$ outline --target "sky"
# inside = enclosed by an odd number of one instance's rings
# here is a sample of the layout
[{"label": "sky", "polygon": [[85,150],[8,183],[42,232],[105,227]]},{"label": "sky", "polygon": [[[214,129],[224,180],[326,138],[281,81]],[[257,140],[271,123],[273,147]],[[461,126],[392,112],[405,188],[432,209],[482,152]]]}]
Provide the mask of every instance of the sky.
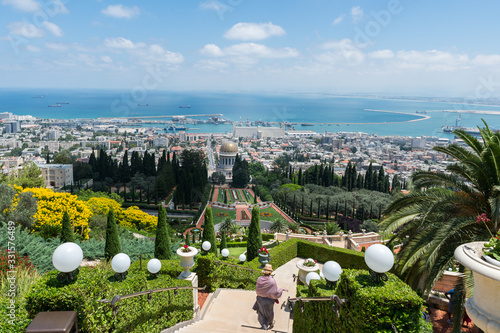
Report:
[{"label": "sky", "polygon": [[0,0],[0,88],[118,89],[132,91],[150,90],[346,94],[376,94],[402,96],[446,96],[479,99],[500,97],[500,2],[492,0],[473,1],[453,0],[432,1],[422,0],[355,1],[341,0],[201,0],[98,1],[94,0]]}]

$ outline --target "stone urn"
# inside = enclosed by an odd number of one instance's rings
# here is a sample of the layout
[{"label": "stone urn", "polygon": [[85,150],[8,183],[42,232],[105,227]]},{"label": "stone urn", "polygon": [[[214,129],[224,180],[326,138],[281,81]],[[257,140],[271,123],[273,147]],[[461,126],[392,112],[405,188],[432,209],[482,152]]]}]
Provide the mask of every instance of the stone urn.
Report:
[{"label": "stone urn", "polygon": [[181,273],[180,277],[184,278],[188,278],[191,274],[189,270],[194,266],[194,258],[198,252],[199,251],[195,248],[190,246],[187,248],[191,251],[187,252],[184,252],[184,248],[183,247],[179,248],[176,252],[181,258],[180,266],[184,268],[184,272]]},{"label": "stone urn", "polygon": [[467,313],[473,322],[486,333],[496,333],[500,332],[500,266],[496,266],[494,259],[489,260],[485,260],[482,253],[484,242],[472,242],[461,245],[455,249],[454,256],[463,265],[473,271],[474,281],[474,296],[467,299],[465,306]]},{"label": "stone urn", "polygon": [[296,265],[299,270],[299,280],[304,284],[306,284],[306,277],[308,273],[317,271],[319,270],[319,266],[316,262],[313,266],[305,266],[305,261],[310,260],[314,260],[312,259],[305,259],[305,260],[298,261]]},{"label": "stone urn", "polygon": [[271,261],[271,259],[270,254],[263,254],[259,253],[258,256],[259,254],[258,260],[260,264],[261,262],[261,268],[262,268]]}]

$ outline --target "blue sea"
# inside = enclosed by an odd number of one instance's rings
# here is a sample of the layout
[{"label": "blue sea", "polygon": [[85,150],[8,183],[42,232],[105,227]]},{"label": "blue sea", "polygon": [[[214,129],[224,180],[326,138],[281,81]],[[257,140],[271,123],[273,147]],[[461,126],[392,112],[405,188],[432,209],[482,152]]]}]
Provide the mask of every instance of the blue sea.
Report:
[{"label": "blue sea", "polygon": [[[482,124],[481,118],[486,120],[491,127],[500,129],[500,115],[494,115],[465,113],[469,110],[500,111],[500,106],[491,106],[420,101],[331,96],[327,95],[299,94],[288,95],[282,94],[270,94],[147,91],[79,90],[34,90],[0,89],[0,112],[11,112],[16,115],[30,115],[41,118],[69,119],[111,117],[222,114],[224,118],[236,121],[241,120],[277,122],[312,123],[340,123],[308,126],[295,125],[295,130],[313,130],[319,132],[365,132],[369,134],[388,135],[454,137],[441,131],[443,125],[453,126],[461,114],[461,127],[475,127]],[[232,125],[197,124],[188,126],[188,132],[223,133],[232,130]],[[419,119],[427,115],[429,119],[404,123],[395,123]],[[47,107],[51,105],[68,102],[60,107]],[[456,113],[442,111],[456,109]],[[207,119],[207,117],[198,116],[192,118]],[[398,113],[381,112],[389,111]]]}]

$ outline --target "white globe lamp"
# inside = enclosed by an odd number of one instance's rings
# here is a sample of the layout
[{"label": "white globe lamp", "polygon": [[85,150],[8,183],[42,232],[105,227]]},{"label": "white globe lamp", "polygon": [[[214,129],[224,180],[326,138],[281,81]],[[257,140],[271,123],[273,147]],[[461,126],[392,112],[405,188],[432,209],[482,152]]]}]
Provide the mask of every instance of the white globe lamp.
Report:
[{"label": "white globe lamp", "polygon": [[333,261],[328,261],[323,266],[323,268],[322,272],[325,278],[329,283],[333,283],[335,285],[338,280],[340,279],[340,275],[341,275],[343,271],[341,267],[337,262]]},{"label": "white globe lamp", "polygon": [[380,244],[373,244],[366,250],[365,255],[365,261],[370,270],[374,272],[373,277],[376,282],[380,282],[380,279],[387,281],[387,276],[385,273],[389,271],[393,267],[394,263],[394,256],[391,250],[387,246]]},{"label": "white globe lamp", "polygon": [[67,242],[62,244],[57,247],[53,254],[52,261],[54,266],[57,270],[61,272],[56,278],[61,282],[68,281],[72,281],[74,277],[78,274],[79,270],[78,269],[83,259],[83,252],[79,245],[75,243],[71,242]]},{"label": "white globe lamp", "polygon": [[207,252],[209,251],[211,247],[211,243],[208,241],[204,241],[202,244],[202,249]]},{"label": "white globe lamp", "polygon": [[112,269],[116,272],[115,277],[118,279],[123,279],[126,275],[126,273],[131,264],[130,258],[127,254],[123,253],[118,253],[120,254],[115,255],[112,260],[111,263]]},{"label": "white globe lamp", "polygon": [[309,285],[312,280],[321,280],[321,278],[319,274],[315,272],[311,272],[306,275],[306,285]]},{"label": "white globe lamp", "polygon": [[245,262],[246,260],[246,255],[245,254],[241,254],[239,257],[240,262]]},{"label": "white globe lamp", "polygon": [[153,258],[148,262],[147,267],[148,271],[152,274],[156,274],[160,271],[161,267],[161,261],[155,258]]},{"label": "white globe lamp", "polygon": [[229,250],[226,248],[224,248],[221,252],[222,256],[225,258],[227,258],[229,255]]},{"label": "white globe lamp", "polygon": [[59,271],[65,273],[69,273],[77,269],[80,265],[83,259],[83,252],[79,245],[75,243],[70,242],[66,242],[58,246],[54,252],[52,260],[54,267]]}]

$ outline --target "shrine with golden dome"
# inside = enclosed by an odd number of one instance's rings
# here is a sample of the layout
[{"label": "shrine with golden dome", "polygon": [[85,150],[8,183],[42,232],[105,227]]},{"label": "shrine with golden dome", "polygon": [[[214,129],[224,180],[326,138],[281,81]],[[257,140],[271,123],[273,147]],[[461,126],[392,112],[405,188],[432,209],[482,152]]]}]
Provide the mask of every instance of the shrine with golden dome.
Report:
[{"label": "shrine with golden dome", "polygon": [[223,142],[219,151],[219,163],[216,168],[216,171],[222,173],[226,178],[226,182],[230,182],[232,179],[232,171],[235,161],[236,156],[238,153],[238,147],[236,143],[228,141]]}]

